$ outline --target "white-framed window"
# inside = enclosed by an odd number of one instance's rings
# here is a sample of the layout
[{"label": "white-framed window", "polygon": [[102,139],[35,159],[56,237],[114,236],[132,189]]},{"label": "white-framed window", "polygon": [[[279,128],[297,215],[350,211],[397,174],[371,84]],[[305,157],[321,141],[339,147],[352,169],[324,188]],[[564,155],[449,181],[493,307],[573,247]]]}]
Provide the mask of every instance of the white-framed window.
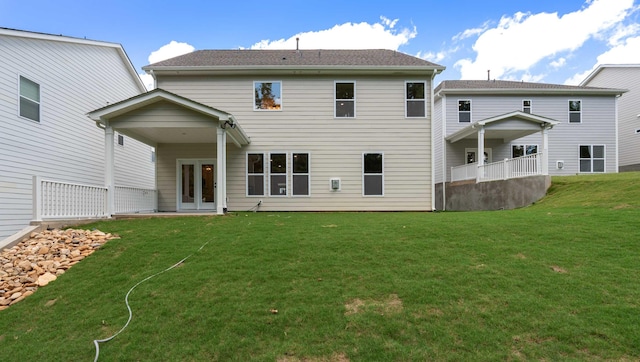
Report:
[{"label": "white-framed window", "polygon": [[23,76],[19,76],[19,116],[38,122],[40,122],[40,85],[37,83]]},{"label": "white-framed window", "polygon": [[265,170],[264,153],[247,153],[247,171],[246,176],[247,192],[247,196],[264,196]]},{"label": "white-framed window", "polygon": [[581,100],[570,100],[568,101],[569,113],[569,123],[581,123]]},{"label": "white-framed window", "polygon": [[309,153],[293,152],[291,157],[292,169],[292,196],[310,196],[310,157]]},{"label": "white-framed window", "polygon": [[579,145],[579,171],[582,173],[601,173],[605,172],[605,145]]},{"label": "white-framed window", "polygon": [[532,113],[532,101],[530,100],[523,100],[522,103],[522,111],[525,113]]},{"label": "white-framed window", "polygon": [[124,146],[124,135],[120,134],[118,134],[117,137],[117,144],[120,146]]},{"label": "white-framed window", "polygon": [[362,165],[363,175],[363,196],[384,196],[384,155],[380,152],[373,152],[371,153],[363,153],[363,161]]},{"label": "white-framed window", "polygon": [[278,111],[282,109],[282,81],[254,81],[254,111]]},{"label": "white-framed window", "polygon": [[512,144],[512,158],[515,158],[538,153],[538,145],[536,144]]},{"label": "white-framed window", "polygon": [[356,99],[355,94],[355,82],[351,81],[336,81],[334,87],[335,93],[334,91],[335,108],[334,113],[336,118],[355,118],[355,110],[356,112],[355,103]]},{"label": "white-framed window", "polygon": [[287,153],[269,153],[269,184],[270,196],[288,196],[287,187]]},{"label": "white-framed window", "polygon": [[471,121],[471,100],[458,100],[458,114],[459,122],[462,123],[470,123]]},{"label": "white-framed window", "polygon": [[405,85],[406,117],[419,117],[424,118],[426,115],[426,98],[425,96],[426,82],[422,81],[422,82],[406,81]]}]

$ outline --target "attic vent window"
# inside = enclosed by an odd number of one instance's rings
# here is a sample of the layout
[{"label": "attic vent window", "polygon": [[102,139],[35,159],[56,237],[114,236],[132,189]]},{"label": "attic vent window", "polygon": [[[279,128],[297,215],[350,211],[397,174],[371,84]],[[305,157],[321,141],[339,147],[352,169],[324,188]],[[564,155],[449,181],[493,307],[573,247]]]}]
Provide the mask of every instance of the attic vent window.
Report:
[{"label": "attic vent window", "polygon": [[122,135],[118,135],[117,137],[117,141],[118,145],[123,146],[124,146],[124,136]]}]

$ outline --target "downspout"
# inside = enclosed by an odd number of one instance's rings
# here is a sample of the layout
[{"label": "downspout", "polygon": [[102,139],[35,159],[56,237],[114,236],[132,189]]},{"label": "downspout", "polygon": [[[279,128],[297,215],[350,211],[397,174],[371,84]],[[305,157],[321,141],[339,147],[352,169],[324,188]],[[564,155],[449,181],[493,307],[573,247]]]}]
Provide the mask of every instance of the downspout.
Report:
[{"label": "downspout", "polygon": [[435,140],[433,127],[434,115],[434,79],[437,74],[437,70],[434,70],[431,77],[430,86],[430,108],[429,112],[430,116],[430,128],[429,126],[431,137],[431,200],[431,206],[432,212],[436,210],[435,205],[435,189],[436,185],[435,180],[435,151],[434,153],[435,145],[434,140]]},{"label": "downspout", "polygon": [[442,139],[442,176],[442,211],[446,211],[446,196],[447,162],[447,144],[445,139],[446,131],[446,95],[443,95],[441,103],[442,133],[441,137]]},{"label": "downspout", "polygon": [[618,121],[619,113],[618,115],[619,110],[618,108],[619,100],[622,95],[623,94],[617,94],[615,100],[615,147],[616,145],[615,154],[615,173],[619,173],[619,119]]}]

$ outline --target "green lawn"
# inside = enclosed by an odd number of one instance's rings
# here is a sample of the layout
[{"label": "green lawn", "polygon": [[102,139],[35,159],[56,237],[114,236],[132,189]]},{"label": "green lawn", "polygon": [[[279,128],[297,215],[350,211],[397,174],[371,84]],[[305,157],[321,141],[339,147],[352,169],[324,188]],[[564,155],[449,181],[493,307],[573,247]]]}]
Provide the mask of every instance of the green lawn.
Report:
[{"label": "green lawn", "polygon": [[120,235],[56,280],[23,301],[0,313],[0,359],[23,361],[87,361],[95,358],[93,340],[111,336],[126,323],[128,315],[123,296],[140,280],[165,269],[193,253],[185,263],[138,286],[129,297],[134,319],[125,331],[111,341],[100,345],[100,361],[146,360],[157,361],[279,361],[570,360],[640,360],[640,172],[623,174],[555,178],[548,197],[530,207],[513,211],[421,213],[232,213],[223,217],[210,216],[102,222],[87,226]]}]

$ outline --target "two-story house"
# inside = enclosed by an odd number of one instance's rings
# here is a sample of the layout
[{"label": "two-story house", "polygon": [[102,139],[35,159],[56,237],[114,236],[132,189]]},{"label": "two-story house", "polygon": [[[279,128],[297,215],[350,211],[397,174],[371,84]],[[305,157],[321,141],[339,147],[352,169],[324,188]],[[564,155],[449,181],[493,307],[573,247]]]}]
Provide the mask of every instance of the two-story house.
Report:
[{"label": "two-story house", "polygon": [[300,211],[344,210],[433,210],[433,164],[432,141],[433,79],[444,67],[403,53],[387,50],[202,50],[143,67],[155,80],[157,89],[90,112],[89,117],[105,129],[107,153],[106,165],[112,165],[110,146],[114,132],[127,135],[156,148],[158,207],[159,211],[216,210],[219,215],[227,210]]},{"label": "two-story house", "polygon": [[[34,205],[41,201],[34,193],[34,178],[52,181],[63,181],[68,188],[83,185],[105,185],[105,140],[104,132],[86,118],[86,112],[146,91],[121,45],[112,43],[0,28],[0,240],[18,232],[29,225],[34,218]],[[151,147],[117,133],[112,144],[117,164],[114,168],[114,180],[121,185],[154,189],[155,181]],[[73,199],[60,199],[51,215],[66,217],[74,214],[67,212],[75,207]]]},{"label": "two-story house", "polygon": [[[535,175],[571,175],[585,173],[618,172],[617,115],[617,99],[626,90],[617,89],[493,80],[448,80],[440,83],[435,90],[434,127],[435,181],[438,197],[438,209],[478,209],[484,207],[464,203],[481,203],[486,208],[514,207],[509,202],[495,197],[497,204],[492,206],[485,185],[479,186],[471,193],[467,185],[463,197],[443,185],[453,182],[468,180],[491,181]],[[546,190],[544,180],[536,193],[525,198],[514,206],[523,206],[542,196]],[[500,198],[508,194],[505,185],[500,185]],[[517,186],[518,193],[527,187]]]},{"label": "two-story house", "polygon": [[605,64],[597,67],[580,85],[584,86],[603,87],[622,88],[630,90],[620,98],[618,104],[618,131],[619,153],[619,171],[640,171],[640,64]]}]

